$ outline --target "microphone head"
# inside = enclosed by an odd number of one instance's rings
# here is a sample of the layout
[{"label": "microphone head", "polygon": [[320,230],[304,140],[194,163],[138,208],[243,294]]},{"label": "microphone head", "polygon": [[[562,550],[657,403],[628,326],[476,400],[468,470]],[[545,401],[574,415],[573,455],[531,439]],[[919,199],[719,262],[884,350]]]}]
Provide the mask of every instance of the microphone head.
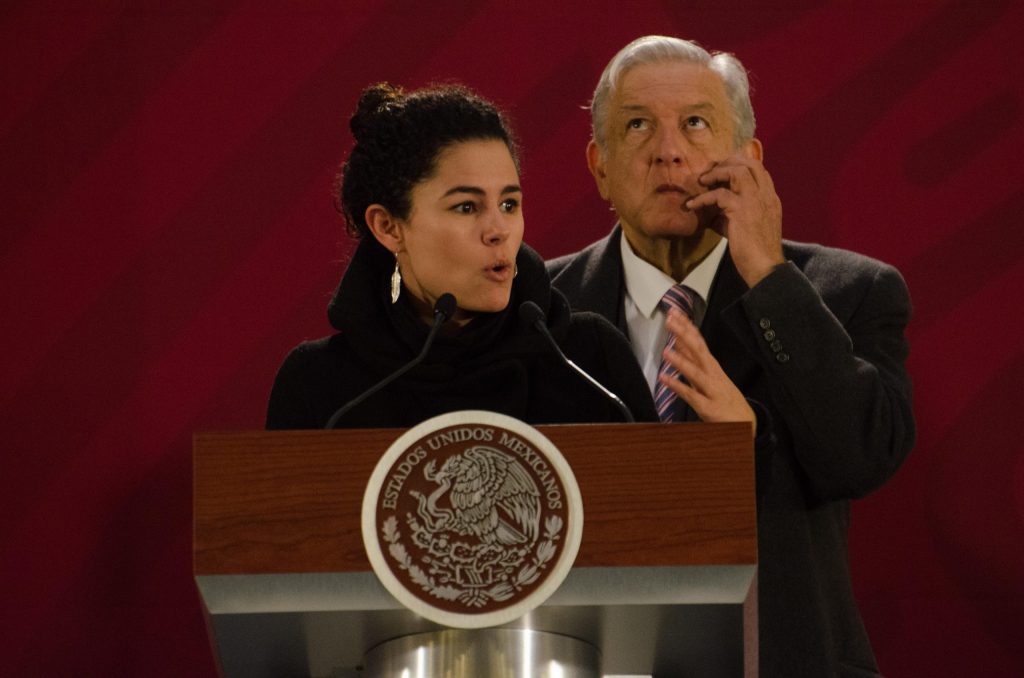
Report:
[{"label": "microphone head", "polygon": [[545,314],[535,302],[527,300],[520,305],[518,310],[520,320],[525,324],[532,327],[537,325],[537,323],[544,324]]},{"label": "microphone head", "polygon": [[453,294],[449,293],[444,293],[436,300],[433,311],[435,319],[439,316],[442,318],[442,322],[446,321],[452,317],[456,309],[457,303]]}]

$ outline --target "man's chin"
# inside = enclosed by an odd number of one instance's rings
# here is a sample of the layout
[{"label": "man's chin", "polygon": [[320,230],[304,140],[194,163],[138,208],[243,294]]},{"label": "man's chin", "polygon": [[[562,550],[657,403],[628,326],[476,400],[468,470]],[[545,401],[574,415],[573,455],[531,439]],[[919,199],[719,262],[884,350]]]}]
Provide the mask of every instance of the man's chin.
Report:
[{"label": "man's chin", "polygon": [[638,220],[640,226],[635,226],[620,217],[620,222],[632,241],[636,238],[651,240],[663,239],[667,240],[701,238],[707,229],[707,220],[698,218],[698,214],[691,212],[674,213],[668,214],[646,214],[644,219]]},{"label": "man's chin", "polygon": [[651,237],[671,239],[683,238],[687,239],[701,236],[705,228],[696,218],[683,220],[679,219],[674,219],[653,225],[646,231]]}]

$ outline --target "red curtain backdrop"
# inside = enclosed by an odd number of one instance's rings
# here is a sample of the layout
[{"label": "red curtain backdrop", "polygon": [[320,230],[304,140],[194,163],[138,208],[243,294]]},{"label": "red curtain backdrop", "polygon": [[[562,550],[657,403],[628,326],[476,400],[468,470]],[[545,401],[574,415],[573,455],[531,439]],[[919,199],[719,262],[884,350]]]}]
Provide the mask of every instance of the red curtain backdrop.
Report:
[{"label": "red curtain backdrop", "polygon": [[572,251],[605,234],[614,221],[585,168],[589,95],[605,62],[626,42],[648,32],[679,35],[740,56],[752,73],[759,136],[783,202],[785,236],[853,249],[896,264],[907,278],[917,310],[909,333],[920,443],[896,479],[854,509],[851,544],[856,589],[883,671],[891,678],[1024,675],[1019,643],[1024,613],[1024,421],[1020,413],[1024,363],[1022,189],[1024,10],[1021,2],[809,2],[547,2],[65,2],[34,0],[0,6],[0,172],[0,272],[3,553],[0,562],[3,675],[211,676],[215,674],[191,572],[190,435],[199,430],[260,428],[273,373],[288,349],[300,340],[329,333],[324,308],[350,249],[329,195],[336,167],[351,143],[346,124],[361,87],[382,79],[412,87],[439,80],[463,81],[507,108],[523,140],[526,239],[547,257]]}]

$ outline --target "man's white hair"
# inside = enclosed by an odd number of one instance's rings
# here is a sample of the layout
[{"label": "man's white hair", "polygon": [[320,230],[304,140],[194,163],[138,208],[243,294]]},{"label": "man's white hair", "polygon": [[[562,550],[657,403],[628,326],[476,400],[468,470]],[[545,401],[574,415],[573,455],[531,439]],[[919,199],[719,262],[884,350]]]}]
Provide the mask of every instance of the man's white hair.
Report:
[{"label": "man's white hair", "polygon": [[603,153],[606,149],[607,140],[608,106],[614,92],[625,73],[636,66],[662,62],[679,62],[694,63],[710,69],[722,78],[727,96],[731,104],[734,123],[734,143],[737,148],[754,138],[755,120],[750,98],[747,71],[734,55],[727,53],[710,53],[694,41],[659,35],[649,35],[634,40],[617,53],[604,69],[591,101],[592,131],[593,138]]}]

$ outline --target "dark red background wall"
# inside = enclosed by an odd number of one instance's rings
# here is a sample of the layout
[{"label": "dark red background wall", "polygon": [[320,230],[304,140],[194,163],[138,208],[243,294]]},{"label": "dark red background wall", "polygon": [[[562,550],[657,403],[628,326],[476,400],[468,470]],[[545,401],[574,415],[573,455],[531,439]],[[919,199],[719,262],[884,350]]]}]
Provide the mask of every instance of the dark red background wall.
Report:
[{"label": "dark red background wall", "polygon": [[193,430],[260,428],[266,395],[280,358],[299,340],[328,333],[324,307],[349,249],[328,195],[335,168],[351,142],[345,124],[361,87],[384,78],[410,87],[445,78],[464,81],[509,109],[524,144],[527,240],[548,257],[570,251],[604,234],[613,221],[584,168],[588,96],[605,62],[630,39],[653,31],[696,38],[711,48],[736,52],[751,69],[759,131],[784,207],[786,236],[850,248],[890,261],[905,272],[917,309],[910,333],[920,444],[888,487],[856,505],[851,538],[856,589],[884,671],[892,678],[1024,675],[1018,644],[1024,633],[1024,423],[1020,410],[1024,365],[1022,187],[1024,8],[1019,1],[817,3],[795,0],[760,9],[747,2],[428,3],[338,2],[191,3],[5,2],[0,10],[0,191],[0,409],[2,413],[1,672],[5,675],[214,675],[190,567],[190,445]]}]

